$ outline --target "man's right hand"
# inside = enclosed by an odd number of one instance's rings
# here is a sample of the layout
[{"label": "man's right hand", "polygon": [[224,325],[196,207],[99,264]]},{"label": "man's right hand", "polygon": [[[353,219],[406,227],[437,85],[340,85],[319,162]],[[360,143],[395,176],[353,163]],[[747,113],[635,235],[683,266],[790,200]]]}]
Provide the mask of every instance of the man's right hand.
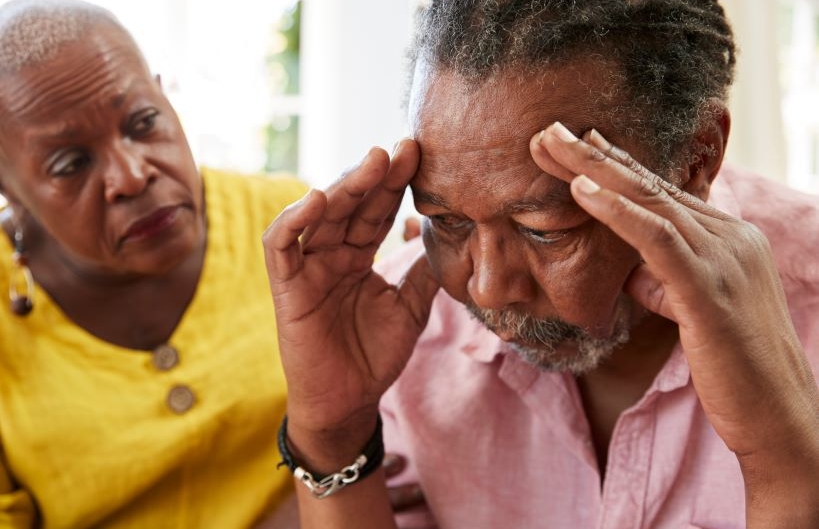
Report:
[{"label": "man's right hand", "polygon": [[372,270],[375,253],[391,226],[405,189],[417,168],[420,150],[413,140],[405,140],[398,144],[392,160],[382,149],[372,149],[365,158],[325,192],[315,190],[280,214],[263,236],[268,273],[275,304],[281,354],[288,385],[288,436],[300,461],[315,472],[331,472],[351,463],[374,431],[378,400],[403,369],[427,320],[432,300],[439,287],[423,254],[417,258],[399,285],[391,285]]}]

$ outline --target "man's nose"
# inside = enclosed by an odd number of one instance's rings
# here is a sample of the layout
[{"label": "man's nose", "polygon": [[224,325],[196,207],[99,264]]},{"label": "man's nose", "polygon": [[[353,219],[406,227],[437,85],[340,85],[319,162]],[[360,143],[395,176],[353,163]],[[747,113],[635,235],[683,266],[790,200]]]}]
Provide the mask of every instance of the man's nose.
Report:
[{"label": "man's nose", "polygon": [[468,294],[479,308],[499,310],[515,304],[531,302],[536,295],[537,284],[531,274],[524,252],[516,248],[513,242],[499,235],[476,232],[470,242],[470,252],[472,263],[472,272],[467,285]]},{"label": "man's nose", "polygon": [[107,166],[104,173],[105,193],[106,200],[112,203],[127,198],[137,196],[143,192],[153,178],[151,167],[136,145],[127,140],[119,142],[110,149]]}]

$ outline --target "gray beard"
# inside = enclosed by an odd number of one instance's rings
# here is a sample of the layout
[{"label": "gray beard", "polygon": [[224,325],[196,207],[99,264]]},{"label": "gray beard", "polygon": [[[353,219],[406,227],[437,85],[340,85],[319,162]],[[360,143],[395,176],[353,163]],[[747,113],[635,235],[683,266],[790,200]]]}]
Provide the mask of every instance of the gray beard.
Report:
[{"label": "gray beard", "polygon": [[[522,359],[544,371],[567,372],[577,375],[581,375],[594,369],[618,347],[628,342],[630,325],[626,310],[618,310],[613,333],[609,338],[595,338],[582,328],[557,319],[538,319],[526,314],[521,314],[507,309],[499,311],[479,308],[468,302],[467,307],[474,318],[494,332],[509,331],[515,336],[508,344]],[[560,344],[570,340],[576,344],[576,352],[569,354],[557,348]]]}]

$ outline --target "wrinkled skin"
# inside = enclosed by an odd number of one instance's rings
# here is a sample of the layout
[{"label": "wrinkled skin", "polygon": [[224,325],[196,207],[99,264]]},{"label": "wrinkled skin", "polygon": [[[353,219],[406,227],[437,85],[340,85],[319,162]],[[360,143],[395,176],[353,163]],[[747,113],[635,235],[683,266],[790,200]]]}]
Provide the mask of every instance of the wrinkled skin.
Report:
[{"label": "wrinkled skin", "polygon": [[45,64],[27,67],[19,73],[5,76],[0,91],[2,163],[2,190],[15,209],[24,209],[42,230],[43,242],[84,275],[162,274],[178,265],[203,243],[205,231],[201,181],[180,123],[155,78],[151,76],[141,56],[124,33],[112,27],[101,30],[98,38],[67,44],[65,50]]},{"label": "wrinkled skin", "polygon": [[[600,88],[592,72],[579,63],[537,79],[501,78],[492,89],[468,91],[461,80],[447,72],[417,72],[409,112],[415,139],[402,141],[391,160],[377,148],[326,192],[315,191],[281,214],[264,236],[271,287],[276,302],[282,357],[291,392],[288,404],[290,444],[306,466],[325,472],[350,463],[372,431],[379,398],[402,370],[428,317],[431,300],[440,285],[460,301],[495,310],[512,306],[538,317],[554,317],[582,327],[595,337],[611,335],[618,312],[631,324],[631,341],[583,378],[588,394],[639,395],[660,368],[675,340],[682,342],[698,396],[717,433],[736,454],[745,479],[749,528],[816,527],[819,511],[811,499],[819,496],[819,401],[816,384],[792,325],[768,244],[756,228],[726,215],[703,203],[721,162],[729,127],[728,114],[720,104],[693,139],[705,154],[690,164],[682,159],[670,182],[651,173],[595,131],[609,101],[593,97]],[[393,527],[382,476],[375,476],[329,502],[315,502],[298,487],[303,527]],[[427,253],[418,257],[398,285],[390,285],[370,269],[376,251],[391,223],[404,187],[411,183],[419,210],[430,218],[424,231]],[[604,135],[640,158],[650,159],[649,153],[613,128]],[[644,365],[614,382],[609,372]],[[594,419],[605,447],[607,419]],[[576,354],[573,343],[563,343],[562,355]]]},{"label": "wrinkled skin", "polygon": [[[194,294],[203,262],[206,242],[206,224],[201,180],[178,118],[130,37],[114,24],[100,23],[90,38],[64,44],[54,57],[3,76],[0,86],[0,187],[23,230],[26,255],[35,280],[73,321],[104,341],[135,349],[151,349],[169,338]],[[9,235],[13,227],[7,222],[4,227]]]}]

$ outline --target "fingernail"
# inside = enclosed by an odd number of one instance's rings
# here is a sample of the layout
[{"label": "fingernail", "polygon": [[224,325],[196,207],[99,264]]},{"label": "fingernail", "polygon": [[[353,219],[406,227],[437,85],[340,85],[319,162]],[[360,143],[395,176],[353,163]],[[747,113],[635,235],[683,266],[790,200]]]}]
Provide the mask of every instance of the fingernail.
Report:
[{"label": "fingernail", "polygon": [[590,195],[595,193],[601,189],[599,185],[584,175],[580,175],[575,178],[573,183],[577,182],[573,185],[581,192],[585,194]]},{"label": "fingernail", "polygon": [[572,143],[578,141],[577,137],[562,124],[561,122],[557,121],[551,127],[556,136],[563,141]]},{"label": "fingernail", "polygon": [[399,462],[399,458],[393,454],[386,454],[383,459],[382,465],[385,469],[389,469],[396,466]]},{"label": "fingernail", "polygon": [[314,187],[308,190],[308,191],[302,198],[298,200],[295,204],[300,204],[308,202],[316,192],[317,191]]},{"label": "fingernail", "polygon": [[601,149],[606,151],[610,150],[613,146],[595,129],[590,130],[590,143]]}]

